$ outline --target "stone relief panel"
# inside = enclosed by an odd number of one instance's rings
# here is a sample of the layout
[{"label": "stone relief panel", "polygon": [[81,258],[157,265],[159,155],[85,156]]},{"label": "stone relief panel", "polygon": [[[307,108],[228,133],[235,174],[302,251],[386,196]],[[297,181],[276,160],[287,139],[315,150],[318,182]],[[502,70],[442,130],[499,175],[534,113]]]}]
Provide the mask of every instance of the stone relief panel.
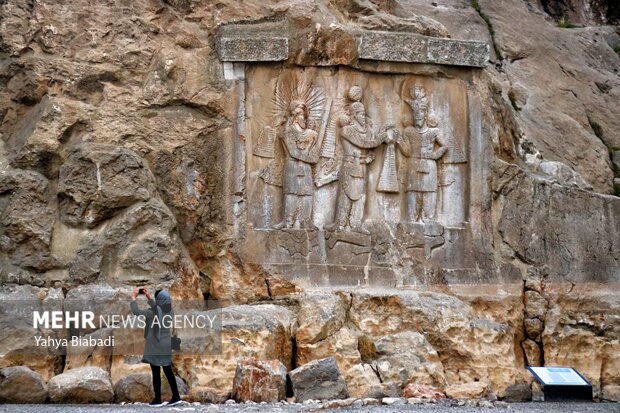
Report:
[{"label": "stone relief panel", "polygon": [[436,267],[462,267],[467,264],[459,261],[460,254],[449,250],[467,244],[469,211],[469,126],[467,86],[463,80],[411,75],[368,73],[339,68],[308,68],[284,69],[274,66],[249,66],[246,73],[245,114],[245,167],[245,181],[247,220],[243,252],[246,257],[290,277],[302,279],[313,285],[401,284],[406,282],[391,269],[395,263],[411,266],[413,273]]}]

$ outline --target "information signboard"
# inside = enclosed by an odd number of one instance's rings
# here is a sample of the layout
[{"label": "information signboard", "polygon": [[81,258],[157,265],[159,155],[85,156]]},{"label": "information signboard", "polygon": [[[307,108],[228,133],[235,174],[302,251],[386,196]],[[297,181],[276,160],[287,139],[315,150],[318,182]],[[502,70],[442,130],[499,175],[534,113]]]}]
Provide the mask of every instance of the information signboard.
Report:
[{"label": "information signboard", "polygon": [[528,369],[543,386],[545,401],[580,400],[592,400],[592,387],[586,379],[573,368],[567,367],[528,367]]}]

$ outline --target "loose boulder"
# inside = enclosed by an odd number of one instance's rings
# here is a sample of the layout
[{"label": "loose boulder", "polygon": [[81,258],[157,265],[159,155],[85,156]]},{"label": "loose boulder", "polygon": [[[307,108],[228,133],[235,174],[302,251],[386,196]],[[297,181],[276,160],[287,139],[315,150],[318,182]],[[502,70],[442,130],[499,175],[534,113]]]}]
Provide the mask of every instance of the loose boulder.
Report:
[{"label": "loose boulder", "polygon": [[[117,403],[122,402],[149,402],[154,398],[154,394],[151,374],[147,373],[138,373],[129,375],[119,380],[114,387],[115,400]],[[167,380],[162,373],[161,384],[161,391],[162,399],[166,400],[172,397],[171,389]],[[178,377],[176,377],[177,386],[181,395],[185,395],[189,392],[186,384]]]},{"label": "loose boulder", "polygon": [[44,403],[48,394],[46,385],[41,376],[27,367],[23,366],[17,366],[0,369],[0,403],[14,403],[18,404],[27,403]]},{"label": "loose boulder", "polygon": [[467,382],[469,383],[456,384],[446,387],[445,392],[447,396],[456,399],[479,399],[488,397],[492,394],[488,384],[483,382]]},{"label": "loose boulder", "polygon": [[247,358],[240,361],[237,365],[233,386],[233,391],[232,395],[235,400],[239,402],[248,402],[246,401],[275,403],[286,398],[286,380],[287,368],[278,360],[271,360],[265,361],[252,358]]},{"label": "loose boulder", "polygon": [[415,383],[411,383],[403,389],[403,397],[406,398],[436,399],[445,398],[445,394],[440,389],[433,386]]},{"label": "loose boulder", "polygon": [[310,362],[294,370],[289,373],[295,397],[297,402],[303,402],[307,400],[317,400],[344,399],[348,397],[348,389],[345,381],[337,366],[335,357],[330,357]]},{"label": "loose boulder", "polygon": [[97,367],[84,367],[73,369],[53,377],[48,384],[50,401],[54,403],[111,403],[114,399],[114,394],[109,373],[102,369]]}]

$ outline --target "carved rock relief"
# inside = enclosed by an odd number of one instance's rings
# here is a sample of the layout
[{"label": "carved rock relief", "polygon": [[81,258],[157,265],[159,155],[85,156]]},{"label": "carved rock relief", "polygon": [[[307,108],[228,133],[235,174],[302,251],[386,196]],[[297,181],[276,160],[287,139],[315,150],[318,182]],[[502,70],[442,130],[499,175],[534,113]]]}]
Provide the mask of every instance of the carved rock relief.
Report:
[{"label": "carved rock relief", "polygon": [[[461,81],[406,75],[384,75],[332,69],[279,70],[258,67],[248,70],[246,99],[246,127],[249,137],[247,141],[246,187],[248,200],[248,223],[254,231],[284,231],[287,235],[277,235],[277,245],[289,253],[290,260],[307,260],[313,248],[326,249],[316,254],[316,265],[337,264],[337,249],[347,244],[359,254],[371,254],[373,248],[388,242],[399,242],[404,250],[428,260],[435,249],[444,245],[444,228],[466,228],[468,218],[468,140],[467,91]],[[277,258],[286,262],[286,253]],[[388,231],[375,231],[384,226]]]}]

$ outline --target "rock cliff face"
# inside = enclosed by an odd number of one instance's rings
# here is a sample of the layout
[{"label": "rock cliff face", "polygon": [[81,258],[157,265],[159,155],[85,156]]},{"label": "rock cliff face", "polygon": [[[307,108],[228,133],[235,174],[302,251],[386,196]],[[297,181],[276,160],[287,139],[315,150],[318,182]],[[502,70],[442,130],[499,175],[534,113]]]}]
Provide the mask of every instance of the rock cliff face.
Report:
[{"label": "rock cliff face", "polygon": [[[43,307],[52,300],[105,298],[109,305],[125,305],[134,286],[168,287],[175,300],[217,300],[227,314],[219,355],[176,356],[175,369],[191,400],[225,401],[232,394],[237,362],[249,357],[291,370],[332,355],[352,397],[398,396],[410,384],[456,389],[478,387],[510,399],[509,389],[532,383],[526,365],[571,365],[593,383],[597,397],[618,400],[620,392],[620,197],[620,40],[615,3],[600,1],[387,0],[252,0],[14,1],[0,5],[0,324],[15,327],[7,314],[12,302],[33,301]],[[2,401],[23,401],[23,393],[9,388],[16,371],[48,390],[52,401],[72,400],[59,385],[73,369],[89,367],[106,387],[105,400],[137,398],[132,382],[142,386],[149,367],[111,349],[91,349],[87,355],[35,349],[27,331],[16,330],[14,335],[0,337]],[[352,148],[323,146],[313,161],[310,146],[325,142],[332,133],[337,142],[352,142],[362,134],[374,142]],[[419,154],[425,131],[432,130],[431,150],[444,148],[432,159]],[[280,152],[289,136],[306,161]],[[419,172],[435,176],[432,189],[417,188]],[[297,166],[294,184],[286,180],[289,162]],[[117,345],[132,343],[136,338],[118,334]],[[89,395],[79,390],[79,402]]]}]

